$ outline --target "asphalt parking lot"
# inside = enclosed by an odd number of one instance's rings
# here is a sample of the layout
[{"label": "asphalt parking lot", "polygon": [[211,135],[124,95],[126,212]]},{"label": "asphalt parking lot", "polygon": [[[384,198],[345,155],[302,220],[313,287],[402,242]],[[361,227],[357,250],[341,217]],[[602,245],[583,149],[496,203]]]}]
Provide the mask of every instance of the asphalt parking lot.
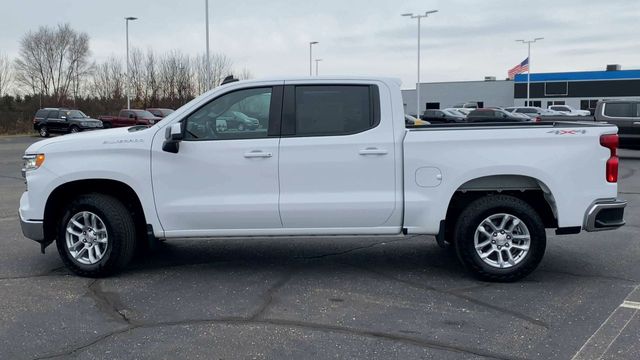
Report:
[{"label": "asphalt parking lot", "polygon": [[100,358],[307,359],[361,358],[380,359],[459,359],[482,358],[511,359],[638,359],[640,355],[640,310],[631,305],[640,300],[640,151],[622,150],[620,196],[630,202],[626,211],[627,226],[615,231],[564,236],[549,235],[547,253],[538,271],[523,281],[510,284],[494,284],[475,281],[462,270],[451,252],[439,248],[432,237],[348,238],[197,240],[170,241],[135,262],[129,270],[112,278],[95,280],[73,276],[65,270],[53,245],[42,256],[38,244],[22,236],[16,211],[24,185],[20,174],[21,154],[37,137],[0,137],[0,359]]}]

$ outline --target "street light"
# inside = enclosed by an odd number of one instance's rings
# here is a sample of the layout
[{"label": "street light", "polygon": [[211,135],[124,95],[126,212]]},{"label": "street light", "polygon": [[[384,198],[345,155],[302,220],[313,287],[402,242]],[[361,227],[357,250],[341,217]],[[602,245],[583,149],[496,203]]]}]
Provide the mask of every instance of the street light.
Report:
[{"label": "street light", "polygon": [[309,76],[312,76],[312,58],[313,60],[312,53],[312,46],[319,43],[320,42],[315,41],[311,41],[310,43],[309,41]]},{"label": "street light", "polygon": [[531,62],[531,44],[544,39],[543,37],[539,37],[532,40],[515,40],[516,42],[520,42],[524,44],[527,44],[528,48],[528,55],[527,60],[528,64],[527,77],[527,100],[525,106],[531,106],[530,101],[530,84]]},{"label": "street light", "polygon": [[139,19],[136,17],[125,17],[126,27],[126,76],[127,80],[126,85],[127,105],[127,109],[130,109],[130,88],[129,67],[129,24],[128,26],[129,21],[133,21]]},{"label": "street light", "polygon": [[206,87],[205,91],[210,89],[211,85],[211,65],[210,61],[209,38],[209,1],[205,0],[205,9],[206,31],[206,74],[205,79],[206,83]]},{"label": "street light", "polygon": [[315,75],[318,76],[318,64],[321,60],[322,62],[322,59],[317,59],[313,60],[315,61]]},{"label": "street light", "polygon": [[412,19],[417,19],[418,29],[418,46],[417,67],[417,74],[416,97],[416,117],[419,118],[420,108],[420,56],[421,44],[420,42],[421,38],[420,34],[421,26],[421,18],[428,17],[428,15],[438,12],[438,10],[433,10],[427,11],[422,15],[418,14],[419,15],[414,15],[413,13],[409,13],[401,14],[401,16],[408,17]]}]

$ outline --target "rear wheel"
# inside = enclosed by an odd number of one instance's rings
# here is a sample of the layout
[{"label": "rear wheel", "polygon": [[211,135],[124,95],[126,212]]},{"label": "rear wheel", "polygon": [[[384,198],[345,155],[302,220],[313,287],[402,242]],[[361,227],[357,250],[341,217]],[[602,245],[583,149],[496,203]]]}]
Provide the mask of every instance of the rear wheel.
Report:
[{"label": "rear wheel", "polygon": [[72,271],[80,276],[97,277],[109,275],[123,269],[131,260],[135,250],[136,232],[134,221],[129,211],[119,200],[107,195],[94,193],[79,196],[67,206],[58,226],[57,249],[65,265]]},{"label": "rear wheel", "polygon": [[42,125],[39,129],[39,135],[42,137],[49,137],[50,134],[48,128],[46,126]]},{"label": "rear wheel", "polygon": [[515,197],[504,195],[485,196],[474,201],[465,208],[459,216],[454,234],[454,240],[457,254],[462,264],[477,277],[483,280],[505,282],[518,280],[530,274],[538,266],[542,259],[546,248],[546,238],[544,225],[539,215],[529,204]]},{"label": "rear wheel", "polygon": [[113,127],[111,126],[113,125],[109,122],[104,122],[103,120],[103,128],[105,129]]},{"label": "rear wheel", "polygon": [[243,123],[239,123],[237,127],[238,130],[240,131],[244,131],[245,129],[245,125]]}]

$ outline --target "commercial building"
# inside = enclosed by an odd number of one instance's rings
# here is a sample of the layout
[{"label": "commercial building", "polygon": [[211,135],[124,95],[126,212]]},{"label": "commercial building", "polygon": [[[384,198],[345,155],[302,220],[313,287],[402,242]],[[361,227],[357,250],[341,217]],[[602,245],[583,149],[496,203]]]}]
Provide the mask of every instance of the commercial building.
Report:
[{"label": "commercial building", "polygon": [[[532,73],[530,77],[530,94],[531,106],[546,107],[559,104],[568,105],[579,109],[594,110],[598,100],[628,98],[640,98],[640,70],[621,70],[619,65],[609,65],[605,71],[564,72],[552,73]],[[499,80],[489,77],[482,81],[420,83],[421,110],[453,107],[460,103],[475,102],[482,107],[498,106],[502,107],[517,106],[525,106],[527,95],[527,74],[519,74],[512,80]],[[415,113],[416,105],[416,94],[414,89],[402,91],[406,112],[410,114]]]}]

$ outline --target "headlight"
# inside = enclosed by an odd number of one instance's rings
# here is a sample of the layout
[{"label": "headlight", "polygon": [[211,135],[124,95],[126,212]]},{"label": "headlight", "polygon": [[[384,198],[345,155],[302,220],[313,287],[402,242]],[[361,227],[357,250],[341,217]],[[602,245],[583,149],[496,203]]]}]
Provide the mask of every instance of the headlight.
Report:
[{"label": "headlight", "polygon": [[155,120],[151,119],[149,119],[149,124],[153,125],[155,122]]},{"label": "headlight", "polygon": [[81,122],[81,124],[80,122],[81,126],[86,127],[90,127],[91,125],[91,123],[87,122]]},{"label": "headlight", "polygon": [[45,160],[45,155],[43,154],[34,154],[30,155],[27,155],[23,156],[23,164],[22,173],[23,177],[25,177],[27,171],[35,170],[39,168],[44,162]]}]

